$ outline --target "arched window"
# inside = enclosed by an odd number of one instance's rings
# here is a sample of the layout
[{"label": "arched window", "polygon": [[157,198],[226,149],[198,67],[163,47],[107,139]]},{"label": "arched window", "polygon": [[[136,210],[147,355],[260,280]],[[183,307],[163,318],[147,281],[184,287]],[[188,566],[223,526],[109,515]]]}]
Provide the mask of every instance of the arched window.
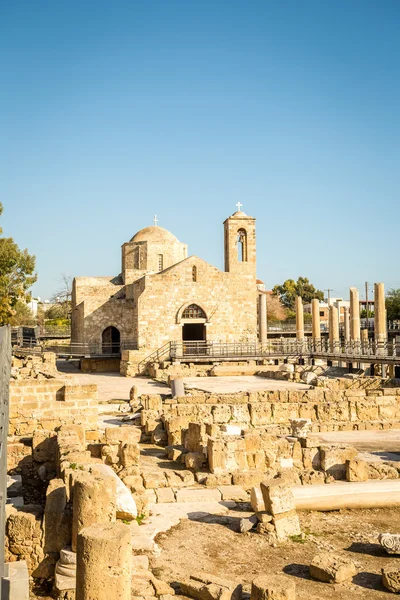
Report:
[{"label": "arched window", "polygon": [[202,308],[195,304],[191,304],[183,311],[182,315],[182,319],[206,319],[206,315]]},{"label": "arched window", "polygon": [[158,268],[159,272],[163,271],[163,254],[159,254],[158,257]]},{"label": "arched window", "polygon": [[194,266],[192,268],[192,280],[193,282],[197,282],[197,268],[198,267]]},{"label": "arched window", "polygon": [[239,262],[246,262],[247,260],[247,233],[245,229],[242,228],[238,230],[237,244],[238,246],[238,258]]}]

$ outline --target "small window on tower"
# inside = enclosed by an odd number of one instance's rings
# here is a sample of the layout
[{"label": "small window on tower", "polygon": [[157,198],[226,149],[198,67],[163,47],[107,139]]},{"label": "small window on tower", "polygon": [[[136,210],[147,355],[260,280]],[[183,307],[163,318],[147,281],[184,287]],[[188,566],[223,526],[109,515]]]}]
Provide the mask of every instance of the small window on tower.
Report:
[{"label": "small window on tower", "polygon": [[247,234],[245,229],[239,229],[238,231],[237,238],[238,254],[238,258],[239,262],[247,262]]},{"label": "small window on tower", "polygon": [[192,280],[193,282],[197,282],[197,268],[198,267],[194,266],[192,268]]},{"label": "small window on tower", "polygon": [[160,254],[158,256],[158,268],[159,272],[163,271],[163,256],[164,255]]}]

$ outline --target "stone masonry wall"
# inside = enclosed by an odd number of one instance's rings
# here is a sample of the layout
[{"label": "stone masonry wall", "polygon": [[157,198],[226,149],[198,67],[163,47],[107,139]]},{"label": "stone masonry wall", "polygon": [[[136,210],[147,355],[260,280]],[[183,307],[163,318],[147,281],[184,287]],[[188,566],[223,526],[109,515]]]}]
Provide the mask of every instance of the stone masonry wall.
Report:
[{"label": "stone masonry wall", "polygon": [[243,430],[260,429],[273,433],[286,434],[290,432],[289,419],[304,418],[312,420],[311,432],[343,430],[388,429],[400,426],[400,388],[368,389],[354,390],[350,389],[333,391],[315,388],[310,390],[300,391],[276,390],[234,394],[212,394],[198,393],[161,401],[161,397],[156,395],[142,396],[143,411],[141,417],[146,434],[151,436],[160,435],[160,429],[165,429],[168,435],[168,445],[182,445],[189,422],[214,425],[217,429],[223,425],[239,425]]},{"label": "stone masonry wall", "polygon": [[[228,273],[220,271],[199,258],[193,256],[163,272],[145,277],[145,287],[136,293],[134,301],[138,308],[139,328],[138,347],[147,347],[151,352],[169,341],[182,342],[182,324],[179,320],[179,312],[182,307],[192,303],[199,305],[205,312],[207,317],[206,330],[206,340],[211,341],[231,342],[250,341],[255,342],[257,338],[257,294],[255,279],[252,275],[239,272]],[[192,269],[195,265],[197,269],[197,282],[192,281]]]},{"label": "stone masonry wall", "polygon": [[11,381],[10,388],[10,412],[9,437],[32,437],[34,432],[38,430],[53,431],[62,425],[83,424],[87,430],[97,429],[98,410],[97,405],[97,385],[79,385],[67,384],[62,380],[53,380],[43,381],[28,380],[16,381]]}]

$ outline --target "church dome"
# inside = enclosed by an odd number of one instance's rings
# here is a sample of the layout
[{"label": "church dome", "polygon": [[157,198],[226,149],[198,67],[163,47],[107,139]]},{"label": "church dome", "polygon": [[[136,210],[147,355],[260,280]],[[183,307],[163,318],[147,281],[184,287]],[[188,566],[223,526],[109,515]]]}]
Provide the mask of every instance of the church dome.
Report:
[{"label": "church dome", "polygon": [[139,231],[132,237],[131,242],[151,242],[164,244],[175,243],[179,243],[179,241],[172,233],[165,229],[159,226],[149,226]]}]

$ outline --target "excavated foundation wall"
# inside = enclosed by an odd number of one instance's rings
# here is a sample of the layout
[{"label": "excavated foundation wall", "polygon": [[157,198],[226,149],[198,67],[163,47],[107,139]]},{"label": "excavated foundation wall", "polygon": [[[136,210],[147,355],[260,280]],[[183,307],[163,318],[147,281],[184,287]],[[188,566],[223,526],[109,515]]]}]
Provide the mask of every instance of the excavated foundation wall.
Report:
[{"label": "excavated foundation wall", "polygon": [[344,430],[387,429],[400,427],[400,388],[362,389],[348,389],[328,390],[321,387],[302,391],[279,390],[232,394],[195,393],[162,401],[159,395],[142,396],[143,411],[141,417],[141,423],[147,435],[152,436],[153,442],[174,445],[184,444],[184,434],[190,423],[214,425],[218,427],[225,425],[238,425],[244,430],[260,428],[268,432],[282,435],[290,433],[290,419],[303,418],[312,420],[311,432],[320,432]]}]

